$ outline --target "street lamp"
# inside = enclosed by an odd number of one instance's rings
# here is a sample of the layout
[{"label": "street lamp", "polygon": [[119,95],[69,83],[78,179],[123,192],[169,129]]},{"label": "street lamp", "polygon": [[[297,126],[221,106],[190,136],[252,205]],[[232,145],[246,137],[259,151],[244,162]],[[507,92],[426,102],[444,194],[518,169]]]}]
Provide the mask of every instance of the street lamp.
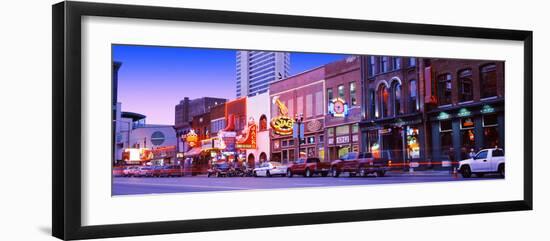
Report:
[{"label": "street lamp", "polygon": [[302,136],[301,130],[301,126],[303,122],[303,113],[299,113],[301,114],[295,114],[295,122],[297,125],[297,132],[298,146],[298,159],[302,158],[301,157],[301,134]]}]

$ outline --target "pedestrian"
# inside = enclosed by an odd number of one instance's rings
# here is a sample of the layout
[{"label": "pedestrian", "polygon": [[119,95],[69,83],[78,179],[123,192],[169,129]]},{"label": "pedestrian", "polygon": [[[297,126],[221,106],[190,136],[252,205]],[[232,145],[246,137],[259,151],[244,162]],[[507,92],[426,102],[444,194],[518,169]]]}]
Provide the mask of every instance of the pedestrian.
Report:
[{"label": "pedestrian", "polygon": [[450,163],[451,168],[450,169],[450,173],[452,173],[455,166],[455,157],[454,148],[452,147],[450,147],[448,152],[448,156]]},{"label": "pedestrian", "polygon": [[471,148],[470,150],[469,157],[473,159],[475,157],[476,153],[474,149],[475,148]]}]

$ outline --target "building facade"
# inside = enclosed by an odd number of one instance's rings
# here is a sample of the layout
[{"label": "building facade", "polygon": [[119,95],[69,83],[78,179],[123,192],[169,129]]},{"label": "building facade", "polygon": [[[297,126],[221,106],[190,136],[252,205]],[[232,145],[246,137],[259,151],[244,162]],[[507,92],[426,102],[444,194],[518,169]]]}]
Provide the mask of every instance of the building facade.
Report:
[{"label": "building facade", "polygon": [[361,145],[359,135],[359,123],[362,119],[361,102],[362,95],[361,90],[361,77],[360,58],[356,56],[351,56],[343,60],[338,61],[325,65],[325,76],[326,80],[325,89],[326,102],[323,104],[326,109],[325,122],[325,160],[335,160],[346,153],[352,151],[358,151]]},{"label": "building facade", "polygon": [[362,152],[371,152],[375,156],[387,156],[397,165],[401,164],[408,167],[410,162],[419,162],[425,158],[426,142],[426,131],[423,113],[424,109],[421,91],[423,87],[418,65],[419,59],[412,57],[390,56],[369,56],[362,56],[363,82],[363,91],[364,95],[363,102],[364,120],[360,123],[362,148]]},{"label": "building facade", "polygon": [[289,119],[293,119],[297,116],[303,116],[303,122],[300,131],[304,135],[299,146],[298,143],[298,138],[291,136],[295,131],[288,133],[278,133],[272,127],[271,132],[271,160],[286,163],[293,161],[302,153],[301,156],[318,157],[322,160],[325,160],[324,137],[325,106],[326,100],[324,95],[325,89],[325,68],[322,66],[296,75],[277,82],[270,85],[270,90],[271,122],[282,115],[286,115]]},{"label": "building facade", "polygon": [[436,162],[454,161],[468,158],[468,153],[472,150],[477,151],[484,148],[492,148],[496,146],[504,148],[505,125],[504,120],[504,62],[500,61],[437,59],[426,59],[421,63],[425,73],[427,114],[431,133],[431,158]]},{"label": "building facade", "polygon": [[236,56],[236,97],[251,96],[267,92],[270,84],[285,78],[289,76],[290,66],[290,54],[283,52],[246,51],[237,51]]},{"label": "building facade", "polygon": [[270,148],[270,135],[268,127],[268,122],[271,118],[269,109],[270,103],[269,92],[265,92],[251,97],[247,97],[247,120],[255,122],[258,126],[256,137],[256,142],[257,144],[255,149],[246,149],[247,160],[254,160],[254,163],[257,164],[261,162],[267,161],[271,155]]}]

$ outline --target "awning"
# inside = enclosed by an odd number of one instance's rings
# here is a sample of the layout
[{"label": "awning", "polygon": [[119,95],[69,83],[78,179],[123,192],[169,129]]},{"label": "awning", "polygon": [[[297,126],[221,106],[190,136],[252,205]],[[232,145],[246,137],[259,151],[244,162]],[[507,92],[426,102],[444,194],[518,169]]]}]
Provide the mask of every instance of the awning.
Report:
[{"label": "awning", "polygon": [[201,153],[202,149],[199,147],[195,147],[190,150],[184,153],[185,158],[186,157],[197,156]]}]

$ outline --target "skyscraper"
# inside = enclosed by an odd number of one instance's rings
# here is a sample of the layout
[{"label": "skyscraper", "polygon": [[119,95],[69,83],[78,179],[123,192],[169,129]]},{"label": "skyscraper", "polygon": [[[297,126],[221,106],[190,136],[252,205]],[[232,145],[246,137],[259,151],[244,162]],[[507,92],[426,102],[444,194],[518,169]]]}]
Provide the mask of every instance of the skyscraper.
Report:
[{"label": "skyscraper", "polygon": [[289,76],[290,66],[290,54],[286,52],[275,52],[253,51],[237,51],[236,56],[236,97],[247,96],[253,96],[267,91],[270,83],[276,82]]}]

